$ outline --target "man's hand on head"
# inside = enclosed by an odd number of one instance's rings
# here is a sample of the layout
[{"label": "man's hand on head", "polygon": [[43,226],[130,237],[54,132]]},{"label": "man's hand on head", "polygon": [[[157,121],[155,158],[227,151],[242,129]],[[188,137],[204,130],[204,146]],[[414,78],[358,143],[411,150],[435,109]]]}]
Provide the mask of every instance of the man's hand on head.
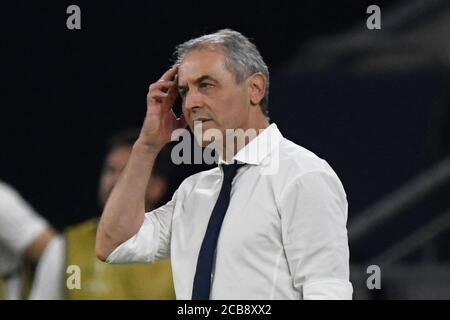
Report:
[{"label": "man's hand on head", "polygon": [[166,144],[170,142],[173,131],[180,128],[185,128],[187,124],[183,116],[177,118],[172,108],[178,95],[177,78],[177,67],[167,70],[158,81],[150,85],[147,97],[147,111],[146,115],[137,144],[144,146],[157,152]]}]

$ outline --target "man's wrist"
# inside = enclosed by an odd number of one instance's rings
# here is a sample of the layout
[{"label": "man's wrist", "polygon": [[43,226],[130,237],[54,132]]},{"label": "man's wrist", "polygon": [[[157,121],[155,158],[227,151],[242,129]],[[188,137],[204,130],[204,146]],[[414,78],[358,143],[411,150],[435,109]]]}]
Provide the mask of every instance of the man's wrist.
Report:
[{"label": "man's wrist", "polygon": [[133,148],[133,153],[143,156],[150,159],[155,160],[157,156],[161,150],[163,146],[158,146],[148,145],[141,142],[140,143],[139,139],[134,143]]}]

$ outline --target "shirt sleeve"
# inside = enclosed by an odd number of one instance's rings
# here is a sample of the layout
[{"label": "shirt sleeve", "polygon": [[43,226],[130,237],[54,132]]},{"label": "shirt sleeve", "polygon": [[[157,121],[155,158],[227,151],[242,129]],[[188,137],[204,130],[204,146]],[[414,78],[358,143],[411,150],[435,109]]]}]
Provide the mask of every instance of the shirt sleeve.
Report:
[{"label": "shirt sleeve", "polygon": [[38,263],[35,274],[29,299],[32,300],[60,300],[64,299],[64,291],[65,279],[64,275],[65,261],[65,241],[63,236],[58,235],[51,240]]},{"label": "shirt sleeve", "polygon": [[177,192],[175,192],[171,201],[159,208],[145,214],[144,222],[137,233],[129,239],[120,245],[110,254],[106,260],[107,263],[115,264],[118,263],[151,263],[155,261],[169,257],[170,253],[170,245],[172,218],[176,202]]},{"label": "shirt sleeve", "polygon": [[317,171],[306,173],[295,179],[284,190],[281,197],[280,204],[282,227],[282,237],[285,250],[294,285],[304,299],[352,299],[353,287],[349,281],[349,251],[346,225],[347,219],[347,202],[345,192],[341,183],[336,175],[328,172]]},{"label": "shirt sleeve", "polygon": [[37,214],[25,200],[13,189],[5,184],[0,183],[0,242],[4,244],[13,254],[21,255],[40,233],[45,230],[48,226],[45,220]]}]

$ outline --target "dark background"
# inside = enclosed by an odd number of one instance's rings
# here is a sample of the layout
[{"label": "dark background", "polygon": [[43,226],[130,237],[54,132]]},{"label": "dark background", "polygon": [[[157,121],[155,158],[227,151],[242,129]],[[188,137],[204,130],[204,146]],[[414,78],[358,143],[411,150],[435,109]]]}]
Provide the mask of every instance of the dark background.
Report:
[{"label": "dark background", "polygon": [[[111,134],[123,128],[140,126],[145,112],[145,99],[148,85],[157,79],[170,65],[174,46],[190,38],[225,27],[235,29],[253,39],[266,61],[274,79],[279,69],[294,55],[300,43],[318,34],[333,34],[359,22],[363,28],[367,17],[365,10],[371,1],[303,1],[296,4],[291,1],[260,2],[256,1],[208,1],[168,2],[147,1],[139,2],[114,1],[100,2],[73,2],[15,1],[1,4],[2,77],[4,81],[2,86],[0,140],[0,178],[17,188],[37,210],[58,228],[81,221],[90,216],[98,214],[96,198],[97,182],[104,152],[104,143]],[[297,119],[302,118],[305,108],[293,101],[292,110],[278,110],[275,118],[283,119],[282,132],[288,132],[297,129]],[[81,7],[81,30],[67,30],[66,25],[66,7],[75,3]],[[184,176],[183,172],[201,170],[200,166],[175,171],[173,189]],[[320,145],[313,141],[302,141],[313,150]],[[389,7],[394,1],[377,1],[378,5]],[[345,163],[335,171],[345,175]],[[354,125],[349,122],[341,125],[350,126]]]}]

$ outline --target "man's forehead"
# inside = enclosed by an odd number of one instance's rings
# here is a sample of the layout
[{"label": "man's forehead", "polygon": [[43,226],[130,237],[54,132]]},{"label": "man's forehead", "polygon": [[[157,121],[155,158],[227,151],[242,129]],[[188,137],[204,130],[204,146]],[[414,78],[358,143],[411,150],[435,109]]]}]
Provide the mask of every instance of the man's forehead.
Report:
[{"label": "man's forehead", "polygon": [[178,79],[179,83],[182,83],[190,81],[194,81],[206,77],[212,78],[216,78],[219,72],[223,72],[225,68],[224,59],[224,55],[220,51],[216,50],[206,49],[200,50],[194,50],[186,54],[186,55],[178,67]]}]

